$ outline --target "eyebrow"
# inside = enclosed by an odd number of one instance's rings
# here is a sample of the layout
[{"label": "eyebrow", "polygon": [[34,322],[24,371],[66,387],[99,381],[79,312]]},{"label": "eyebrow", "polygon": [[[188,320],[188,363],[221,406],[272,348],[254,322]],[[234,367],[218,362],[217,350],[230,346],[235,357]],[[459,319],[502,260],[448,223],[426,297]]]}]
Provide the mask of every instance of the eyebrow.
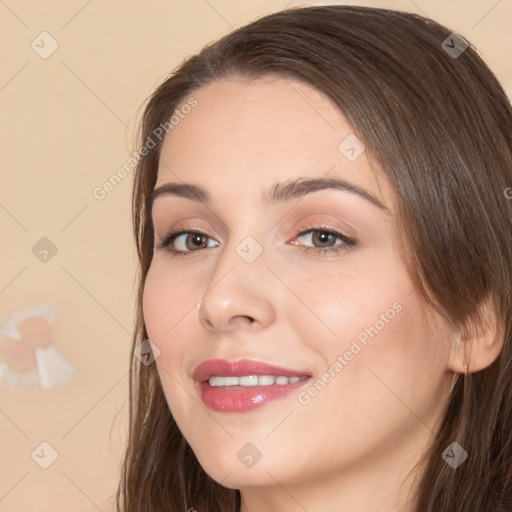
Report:
[{"label": "eyebrow", "polygon": [[[327,190],[331,189],[351,192],[357,195],[383,210],[389,212],[389,209],[375,197],[363,189],[340,178],[296,178],[292,180],[275,184],[262,198],[265,203],[270,205],[288,201],[297,198],[301,198],[311,193],[323,190]],[[201,186],[193,184],[181,183],[174,183],[170,182],[154,189],[150,197],[150,207],[157,198],[163,196],[172,196],[190,199],[208,204],[211,203],[211,197],[208,191]]]}]

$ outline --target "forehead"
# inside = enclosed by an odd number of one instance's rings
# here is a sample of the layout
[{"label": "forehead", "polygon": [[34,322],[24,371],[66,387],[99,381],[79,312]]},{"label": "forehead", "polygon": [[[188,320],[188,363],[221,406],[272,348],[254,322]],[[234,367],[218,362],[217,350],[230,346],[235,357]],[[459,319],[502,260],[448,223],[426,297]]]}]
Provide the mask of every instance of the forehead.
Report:
[{"label": "forehead", "polygon": [[263,184],[292,178],[296,176],[326,177],[341,177],[365,188],[375,190],[379,187],[378,178],[364,151],[354,161],[347,158],[345,141],[356,141],[353,129],[331,99],[311,86],[296,80],[271,77],[255,80],[234,80],[217,81],[191,94],[197,104],[173,126],[163,143],[158,174],[157,186],[169,181],[195,182],[213,190],[227,184],[232,188],[238,186],[240,194],[248,194],[250,190],[260,192]]},{"label": "forehead", "polygon": [[288,148],[292,150],[298,141],[311,140],[312,145],[324,141],[323,147],[332,146],[342,134],[349,134],[352,130],[332,101],[315,89],[301,82],[268,77],[250,81],[242,80],[217,81],[192,93],[198,104],[174,126],[164,141],[164,150],[175,150],[188,142],[196,141],[195,149],[212,151],[216,145],[231,145],[233,150],[243,148],[246,155],[264,148],[270,150],[278,147],[282,150]]}]

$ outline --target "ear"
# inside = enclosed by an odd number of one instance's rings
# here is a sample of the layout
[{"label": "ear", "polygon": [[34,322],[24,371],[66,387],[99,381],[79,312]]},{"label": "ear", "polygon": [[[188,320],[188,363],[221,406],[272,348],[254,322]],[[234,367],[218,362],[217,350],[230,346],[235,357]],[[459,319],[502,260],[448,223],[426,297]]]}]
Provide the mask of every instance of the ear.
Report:
[{"label": "ear", "polygon": [[491,300],[487,299],[480,303],[472,319],[468,320],[467,324],[459,331],[453,342],[448,366],[455,373],[477,372],[491,365],[497,358],[502,350],[504,342],[504,337],[503,330],[498,324],[498,316]]}]

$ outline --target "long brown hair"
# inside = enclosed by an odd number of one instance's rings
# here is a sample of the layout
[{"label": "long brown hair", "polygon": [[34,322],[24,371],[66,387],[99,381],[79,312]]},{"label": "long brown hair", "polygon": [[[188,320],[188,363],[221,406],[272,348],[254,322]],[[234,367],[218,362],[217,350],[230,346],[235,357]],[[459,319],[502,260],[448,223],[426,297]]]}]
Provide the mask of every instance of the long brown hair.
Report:
[{"label": "long brown hair", "polygon": [[[335,102],[366,146],[367,154],[381,166],[397,194],[399,223],[404,260],[422,296],[455,326],[468,330],[484,322],[482,305],[487,302],[505,345],[497,359],[488,367],[456,380],[438,432],[423,460],[424,469],[410,509],[419,512],[512,511],[512,202],[505,193],[512,185],[512,108],[503,88],[473,47],[443,25],[415,14],[384,9],[341,5],[289,9],[266,16],[236,30],[184,61],[154,92],[147,103],[140,126],[140,146],[146,145],[151,137],[155,147],[140,158],[134,178],[133,223],[140,266],[138,278],[138,310],[132,348],[128,442],[117,497],[117,509],[124,512],[182,512],[191,508],[213,512],[239,512],[240,491],[225,488],[206,475],[175,423],[165,399],[155,364],[146,366],[133,356],[134,348],[147,337],[142,311],[142,290],[152,258],[154,241],[149,198],[155,184],[162,138],[154,137],[157,131],[197,89],[219,79],[238,77],[249,80],[271,75],[300,80],[317,88]],[[469,453],[469,458],[455,470],[444,461],[441,453],[455,440]]]}]

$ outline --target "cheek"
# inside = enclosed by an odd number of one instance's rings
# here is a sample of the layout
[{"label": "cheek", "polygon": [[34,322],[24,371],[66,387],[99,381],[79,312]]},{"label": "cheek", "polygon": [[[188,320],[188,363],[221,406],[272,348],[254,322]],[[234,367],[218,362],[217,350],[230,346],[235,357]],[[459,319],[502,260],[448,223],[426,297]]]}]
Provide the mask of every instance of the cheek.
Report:
[{"label": "cheek", "polygon": [[306,278],[295,278],[294,290],[307,306],[295,311],[295,321],[302,324],[302,329],[313,322],[318,332],[322,333],[321,344],[317,337],[312,336],[308,342],[314,341],[317,347],[328,353],[334,349],[339,353],[349,349],[352,341],[356,338],[362,346],[381,332],[388,331],[390,324],[399,322],[400,312],[413,286],[400,261],[393,258],[389,251],[380,251],[378,261],[373,256],[362,253],[357,262],[350,261],[345,270],[340,263],[341,270],[311,274]]},{"label": "cheek", "polygon": [[160,354],[155,362],[167,403],[175,420],[182,431],[188,432],[186,419],[198,413],[195,401],[191,401],[189,393],[185,392],[183,383],[187,381],[186,372],[186,366],[187,348],[192,347],[191,338],[193,338],[190,321],[197,312],[194,306],[198,299],[193,292],[194,287],[190,283],[178,282],[175,273],[168,271],[157,263],[150,267],[146,278],[143,294],[143,313],[148,337],[160,350]]},{"label": "cheek", "polygon": [[[366,260],[365,265],[348,273],[328,277],[316,275],[314,279],[297,280],[297,294],[305,298],[310,311],[303,308],[293,314],[300,336],[320,357],[326,370],[336,375],[344,375],[344,379],[336,379],[339,385],[338,400],[345,395],[348,402],[353,402],[356,395],[366,403],[397,401],[395,393],[403,399],[415,402],[423,398],[427,401],[434,391],[432,384],[440,381],[446,370],[446,362],[449,355],[449,343],[446,330],[437,328],[428,333],[423,314],[425,307],[418,295],[410,278],[400,260],[389,257],[373,262]],[[340,383],[350,376],[350,385]],[[371,396],[365,393],[371,389]]]},{"label": "cheek", "polygon": [[186,320],[185,316],[191,309],[196,301],[192,284],[179,282],[175,273],[166,271],[163,265],[157,261],[150,268],[146,277],[143,294],[143,311],[144,319],[149,338],[158,344],[160,349],[165,349],[169,344],[165,343],[160,347],[163,341],[172,337],[175,328],[182,322]]},{"label": "cheek", "polygon": [[161,344],[157,342],[165,332],[166,317],[165,312],[168,308],[166,304],[168,298],[162,295],[166,288],[165,279],[159,278],[152,265],[147,275],[144,286],[142,303],[144,320],[148,336],[154,343],[155,341],[161,350]]},{"label": "cheek", "polygon": [[204,336],[198,321],[198,304],[204,291],[202,284],[205,280],[203,275],[187,275],[187,273],[169,269],[165,260],[161,261],[155,259],[146,277],[143,293],[142,303],[144,320],[148,337],[160,350],[160,356],[156,361],[166,392],[173,390],[178,385],[176,379],[182,383],[190,379],[186,372],[190,366],[190,357],[197,353],[198,341],[200,336]]},{"label": "cheek", "polygon": [[367,300],[365,309],[355,322],[345,316],[349,336],[343,336],[336,350],[331,352],[329,359],[335,362],[337,355],[342,355],[343,369],[337,382],[337,394],[333,388],[331,399],[353,411],[356,419],[354,428],[365,429],[364,425],[378,425],[384,431],[408,426],[421,428],[423,423],[433,427],[432,420],[439,406],[443,390],[449,346],[447,333],[441,329],[428,330],[423,317],[424,305],[416,293],[385,293]]}]

